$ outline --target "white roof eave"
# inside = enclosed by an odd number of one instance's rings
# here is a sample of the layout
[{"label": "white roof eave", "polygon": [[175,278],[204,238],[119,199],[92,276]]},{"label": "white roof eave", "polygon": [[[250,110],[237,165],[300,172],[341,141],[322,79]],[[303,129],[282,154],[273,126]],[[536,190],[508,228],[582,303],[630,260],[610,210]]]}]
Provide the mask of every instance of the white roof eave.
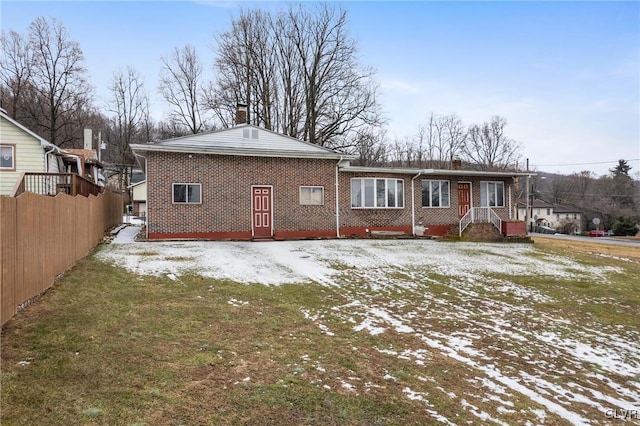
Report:
[{"label": "white roof eave", "polygon": [[139,155],[144,156],[142,152],[168,152],[183,153],[206,154],[228,155],[269,157],[299,158],[338,159],[346,159],[357,158],[351,155],[329,152],[298,151],[270,150],[229,148],[193,146],[182,145],[178,146],[143,144],[132,144],[131,149]]},{"label": "white roof eave", "polygon": [[424,175],[445,176],[462,176],[509,177],[518,177],[535,176],[535,173],[527,172],[498,172],[484,171],[462,170],[432,169],[416,169],[396,168],[374,167],[348,166],[339,168],[341,171],[348,172],[371,173],[376,173]]}]

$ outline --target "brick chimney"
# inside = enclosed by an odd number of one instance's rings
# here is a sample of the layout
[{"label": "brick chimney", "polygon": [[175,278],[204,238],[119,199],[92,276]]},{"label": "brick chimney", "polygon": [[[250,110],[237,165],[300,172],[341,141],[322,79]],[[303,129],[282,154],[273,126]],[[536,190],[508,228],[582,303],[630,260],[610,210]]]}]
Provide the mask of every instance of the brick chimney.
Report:
[{"label": "brick chimney", "polygon": [[238,102],[237,107],[235,119],[235,123],[236,125],[247,124],[247,104]]},{"label": "brick chimney", "polygon": [[457,158],[453,158],[451,162],[451,169],[454,170],[461,170],[462,168],[462,163],[461,159]]}]

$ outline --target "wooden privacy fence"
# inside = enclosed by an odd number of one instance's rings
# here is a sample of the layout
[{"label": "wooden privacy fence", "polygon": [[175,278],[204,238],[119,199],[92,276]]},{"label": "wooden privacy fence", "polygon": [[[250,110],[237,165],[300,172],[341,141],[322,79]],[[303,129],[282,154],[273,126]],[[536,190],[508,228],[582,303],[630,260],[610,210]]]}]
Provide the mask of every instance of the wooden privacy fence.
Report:
[{"label": "wooden privacy fence", "polygon": [[106,230],[122,222],[123,202],[122,195],[108,192],[88,197],[59,194],[53,197],[26,192],[16,197],[0,196],[0,258],[1,262],[0,287],[0,318],[2,326],[16,314],[21,305],[39,295],[52,286],[56,276],[69,269],[101,240]]}]

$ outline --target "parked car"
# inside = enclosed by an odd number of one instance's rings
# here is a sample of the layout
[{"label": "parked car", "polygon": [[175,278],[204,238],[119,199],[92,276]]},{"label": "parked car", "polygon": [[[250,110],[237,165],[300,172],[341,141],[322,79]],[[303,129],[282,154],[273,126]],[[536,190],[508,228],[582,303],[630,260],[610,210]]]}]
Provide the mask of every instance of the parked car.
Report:
[{"label": "parked car", "polygon": [[588,236],[593,237],[600,237],[607,236],[608,234],[606,231],[602,230],[593,230],[588,232]]},{"label": "parked car", "polygon": [[547,226],[536,226],[535,228],[535,232],[539,233],[548,234],[555,234],[556,232],[556,230]]}]

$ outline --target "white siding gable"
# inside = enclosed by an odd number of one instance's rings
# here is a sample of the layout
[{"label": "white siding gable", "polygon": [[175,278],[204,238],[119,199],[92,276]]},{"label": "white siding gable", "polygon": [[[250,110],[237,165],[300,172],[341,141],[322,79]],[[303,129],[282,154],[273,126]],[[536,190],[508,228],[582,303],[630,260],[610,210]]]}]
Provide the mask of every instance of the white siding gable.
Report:
[{"label": "white siding gable", "polygon": [[243,125],[208,133],[193,135],[162,141],[154,145],[160,146],[205,148],[212,149],[235,151],[257,151],[266,153],[271,152],[276,153],[280,152],[313,154],[324,155],[337,153],[331,150],[306,142],[251,125]]},{"label": "white siding gable", "polygon": [[0,143],[15,145],[15,157],[16,171],[0,171],[0,195],[11,195],[16,184],[22,172],[45,172],[45,166],[44,151],[41,145],[41,141],[32,135],[26,132],[2,116],[0,116]]}]

